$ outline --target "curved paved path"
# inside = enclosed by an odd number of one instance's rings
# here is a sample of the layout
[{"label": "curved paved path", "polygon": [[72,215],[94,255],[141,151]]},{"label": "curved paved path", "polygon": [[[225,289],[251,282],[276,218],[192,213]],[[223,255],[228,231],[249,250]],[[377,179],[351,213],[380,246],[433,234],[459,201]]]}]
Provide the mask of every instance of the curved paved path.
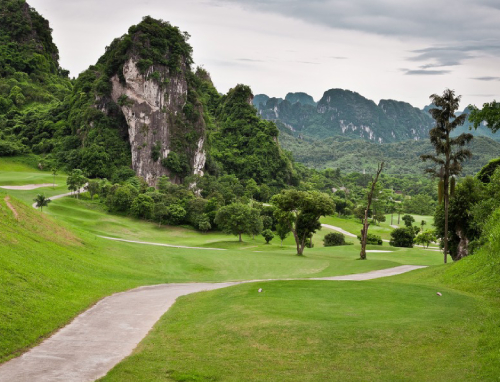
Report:
[{"label": "curved paved path", "polygon": [[334,226],[327,224],[321,224],[321,226],[329,229],[337,231],[349,237],[354,237],[354,238],[358,237],[356,235],[349,232],[339,227]]},{"label": "curved paved path", "polygon": [[[187,294],[227,287],[243,283],[274,280],[253,280],[240,282],[164,284],[142,287],[125,292],[115,294],[105,298],[77,317],[72,322],[39,345],[17,358],[11,360],[0,366],[0,382],[53,382],[57,381],[72,382],[93,381],[103,376],[120,361],[131,353],[136,346],[147,334],[153,326],[175,301],[179,297]],[[359,274],[311,279],[312,280],[365,280],[395,275],[425,267],[405,265],[393,268]]]}]

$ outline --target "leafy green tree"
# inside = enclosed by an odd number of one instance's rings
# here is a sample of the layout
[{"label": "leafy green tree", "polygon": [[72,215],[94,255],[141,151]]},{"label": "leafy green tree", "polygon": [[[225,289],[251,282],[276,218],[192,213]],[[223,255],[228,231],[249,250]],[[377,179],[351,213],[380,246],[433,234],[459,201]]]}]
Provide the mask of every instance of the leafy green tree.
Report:
[{"label": "leafy green tree", "polygon": [[67,183],[68,187],[69,190],[76,193],[78,199],[78,197],[81,189],[85,184],[87,181],[87,179],[83,174],[82,170],[78,169],[74,169],[70,174],[67,179]]},{"label": "leafy green tree", "polygon": [[[381,236],[374,234],[369,233],[367,236],[367,238],[366,243],[372,245],[382,245],[383,243]],[[360,241],[361,243],[361,237],[359,234],[357,237]]]},{"label": "leafy green tree", "polygon": [[134,199],[136,198],[138,194],[137,190],[133,187],[129,185],[125,185],[121,186],[118,186],[112,190],[108,195],[106,202],[110,210],[120,212],[128,212]]},{"label": "leafy green tree", "polygon": [[143,194],[139,194],[133,201],[130,209],[133,216],[144,219],[150,219],[153,215],[155,205],[154,201],[150,196]]},{"label": "leafy green tree", "polygon": [[271,201],[276,208],[275,213],[275,217],[279,223],[288,226],[294,237],[296,243],[297,255],[302,256],[308,239],[321,227],[319,220],[321,216],[331,215],[335,209],[334,203],[328,195],[314,191],[310,192],[292,190],[285,190],[273,197]]},{"label": "leafy green tree", "polygon": [[444,244],[444,263],[446,263],[449,249],[448,236],[449,235],[448,226],[449,201],[450,197],[450,179],[455,176],[460,174],[462,167],[461,163],[472,156],[470,150],[462,148],[473,139],[473,135],[463,133],[456,137],[450,137],[453,130],[465,122],[467,115],[463,114],[456,116],[461,96],[455,97],[455,92],[447,88],[441,96],[434,94],[430,96],[432,102],[436,107],[429,110],[429,112],[435,121],[437,125],[429,131],[430,140],[435,149],[435,155],[429,154],[420,156],[423,161],[429,160],[434,162],[434,167],[427,168],[426,172],[440,179],[442,183],[442,188],[444,200],[444,212],[445,222],[443,242]]},{"label": "leafy green tree", "polygon": [[259,187],[253,178],[252,178],[247,181],[245,189],[245,194],[251,199],[252,199],[259,195]]},{"label": "leafy green tree", "polygon": [[263,223],[261,215],[259,210],[255,208],[251,208],[250,211],[248,226],[249,233],[252,234],[254,240],[255,236],[256,235],[260,234],[262,232],[263,228]]},{"label": "leafy green tree", "polygon": [[208,216],[209,215],[204,214],[199,218],[198,223],[198,229],[203,232],[206,232],[210,230],[211,228],[210,220]]},{"label": "leafy green tree", "polygon": [[416,222],[415,221],[414,217],[408,214],[407,214],[403,216],[402,219],[404,222],[406,227],[412,227],[412,223]]},{"label": "leafy green tree", "polygon": [[269,229],[266,229],[262,231],[262,235],[264,238],[266,242],[266,244],[270,244],[269,243],[274,237],[274,236],[273,232]]},{"label": "leafy green tree", "polygon": [[391,239],[389,245],[397,247],[403,247],[412,248],[415,235],[412,227],[406,227],[404,228],[398,228],[392,231],[391,232]]},{"label": "leafy green tree", "polygon": [[262,221],[264,230],[265,229],[271,229],[272,231],[273,225],[273,218],[270,216],[262,216]]},{"label": "leafy green tree", "polygon": [[424,220],[422,220],[420,226],[421,224],[421,232],[425,231],[424,230],[424,226],[428,223]]},{"label": "leafy green tree", "polygon": [[488,164],[483,167],[476,176],[481,182],[485,183],[489,183],[490,181],[491,176],[492,176],[496,169],[500,167],[500,158],[495,158],[497,159],[490,160]]},{"label": "leafy green tree", "polygon": [[249,224],[251,217],[251,206],[236,202],[220,208],[215,217],[215,221],[217,225],[223,232],[239,236],[239,241],[242,242],[242,234],[251,232],[250,224]]},{"label": "leafy green tree", "polygon": [[283,246],[283,240],[287,238],[291,231],[290,228],[287,224],[276,223],[276,232],[281,241],[281,246]]},{"label": "leafy green tree", "polygon": [[36,206],[38,209],[39,207],[42,212],[43,208],[43,207],[48,206],[48,205],[51,201],[50,199],[46,198],[44,194],[37,194],[36,198],[32,200],[36,203]]},{"label": "leafy green tree", "polygon": [[438,239],[437,238],[433,230],[427,230],[424,232],[419,233],[416,237],[415,236],[414,242],[419,245],[424,245],[428,248],[431,243],[436,241]]},{"label": "leafy green tree", "polygon": [[422,215],[430,215],[434,212],[436,204],[434,200],[428,195],[422,194],[413,197],[404,201],[404,208],[406,212],[413,214]]},{"label": "leafy green tree", "polygon": [[[469,245],[473,240],[480,239],[482,228],[474,224],[474,220],[470,212],[475,211],[474,207],[488,199],[488,195],[485,191],[484,185],[477,179],[471,177],[467,177],[457,185],[454,194],[450,199],[448,216],[449,242],[449,253],[453,260],[456,261],[470,254]],[[434,224],[436,228],[436,234],[441,240],[444,236],[445,223],[444,207],[441,203],[436,210],[434,217]],[[484,220],[480,225],[484,225]]]},{"label": "leafy green tree", "polygon": [[95,195],[99,193],[100,187],[99,181],[97,180],[90,180],[85,187],[86,191],[88,191],[92,200]]},{"label": "leafy green tree", "polygon": [[177,225],[181,223],[184,219],[186,215],[186,213],[185,209],[181,206],[177,204],[171,204],[166,207],[166,221],[171,225]]},{"label": "leafy green tree", "polygon": [[469,108],[470,110],[469,121],[473,123],[475,129],[477,129],[481,123],[485,122],[487,123],[487,127],[491,129],[494,133],[500,129],[500,103],[495,101],[489,103],[484,103],[482,109],[478,109],[476,106],[470,105]]},{"label": "leafy green tree", "polygon": [[167,210],[166,205],[162,202],[158,202],[154,204],[153,213],[153,217],[154,221],[158,222],[158,226],[160,227],[162,223],[166,221],[167,217]]}]

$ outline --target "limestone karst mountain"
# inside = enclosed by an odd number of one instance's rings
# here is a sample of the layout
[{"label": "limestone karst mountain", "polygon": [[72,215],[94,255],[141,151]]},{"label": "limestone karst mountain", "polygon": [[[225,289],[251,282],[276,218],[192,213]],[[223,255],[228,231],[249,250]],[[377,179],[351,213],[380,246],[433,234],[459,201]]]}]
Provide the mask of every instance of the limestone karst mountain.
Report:
[{"label": "limestone karst mountain", "polygon": [[[282,185],[293,180],[291,160],[281,151],[277,138],[278,131],[274,125],[260,119],[251,106],[252,93],[248,87],[237,86],[226,96],[221,96],[214,87],[205,69],[192,69],[192,49],[188,42],[189,35],[167,22],[147,16],[138,24],[131,26],[126,34],[111,42],[102,57],[71,82],[67,77],[67,72],[58,67],[58,48],[52,43],[51,32],[47,21],[22,0],[0,0],[3,11],[0,15],[0,37],[5,44],[0,47],[4,64],[0,70],[0,155],[14,155],[31,152],[42,156],[42,162],[68,170],[79,167],[89,177],[104,177],[117,181],[130,174],[130,170],[147,181],[148,185],[156,185],[160,176],[168,176],[172,182],[179,183],[189,176],[207,173],[214,175],[234,174],[240,179],[253,178],[258,182],[274,182]],[[239,93],[249,100],[239,103]],[[220,137],[222,130],[227,133]]]},{"label": "limestone karst mountain", "polygon": [[270,98],[265,95],[256,95],[254,104],[263,118],[270,120],[278,120],[285,124],[289,129],[303,135],[321,139],[329,137],[341,136],[353,139],[360,139],[380,143],[387,143],[408,140],[419,140],[426,137],[433,123],[429,115],[405,102],[390,100],[382,100],[377,104],[355,92],[341,89],[329,89],[317,103],[307,93],[289,93],[284,100],[277,98]]}]

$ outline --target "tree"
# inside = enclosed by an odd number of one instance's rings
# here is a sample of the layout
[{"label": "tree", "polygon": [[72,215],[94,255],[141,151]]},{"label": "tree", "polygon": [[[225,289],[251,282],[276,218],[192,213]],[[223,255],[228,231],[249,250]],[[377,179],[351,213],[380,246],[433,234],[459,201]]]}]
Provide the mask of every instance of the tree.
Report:
[{"label": "tree", "polygon": [[415,237],[414,242],[419,245],[424,245],[428,248],[429,244],[437,240],[436,236],[433,230],[427,230],[424,232],[422,232]]},{"label": "tree", "polygon": [[397,203],[395,207],[395,209],[398,214],[398,223],[397,223],[399,226],[400,222],[400,216],[403,211],[403,207],[401,203]]},{"label": "tree", "polygon": [[253,239],[255,239],[255,235],[257,235],[261,233],[263,229],[263,222],[258,209],[254,208],[250,208],[250,212],[248,224],[248,232],[253,235]]},{"label": "tree", "polygon": [[475,129],[477,129],[482,122],[486,122],[488,128],[494,133],[500,129],[500,103],[495,101],[489,103],[484,103],[481,110],[474,106],[469,104],[470,113],[469,117],[469,121],[473,123]]},{"label": "tree", "polygon": [[[366,240],[367,245],[368,244],[375,245],[382,245],[383,243],[381,236],[374,234],[368,233]],[[357,237],[360,241],[361,243],[362,238],[358,235]]]},{"label": "tree", "polygon": [[143,194],[139,194],[133,201],[130,209],[133,215],[138,218],[146,219],[150,219],[153,215],[155,205],[154,201],[150,196]]},{"label": "tree", "polygon": [[85,188],[89,193],[91,197],[91,200],[93,200],[94,195],[98,193],[100,188],[100,186],[99,181],[95,180],[90,180],[86,186]]},{"label": "tree", "polygon": [[83,174],[82,170],[78,169],[74,169],[70,174],[67,179],[67,181],[68,189],[73,192],[76,192],[78,198],[80,191],[80,189],[84,186],[87,181],[87,179]]},{"label": "tree", "polygon": [[273,205],[276,207],[275,216],[279,224],[286,225],[293,234],[296,243],[297,255],[302,256],[308,239],[321,227],[319,219],[322,216],[334,214],[335,206],[331,198],[326,194],[315,191],[306,192],[306,191],[288,190],[284,190],[279,194],[275,195],[271,200]]},{"label": "tree", "polygon": [[266,242],[266,244],[270,244],[268,243],[274,238],[274,234],[273,233],[270,229],[264,229],[266,230],[262,231],[262,235],[264,238]]},{"label": "tree", "polygon": [[381,162],[378,167],[375,178],[372,179],[371,188],[367,195],[367,206],[365,210],[365,213],[363,227],[361,231],[361,244],[360,259],[365,261],[366,257],[366,249],[368,233],[368,226],[369,228],[368,219],[368,213],[372,200],[375,188],[379,177],[383,169],[384,163],[385,162]]},{"label": "tree", "polygon": [[414,236],[414,231],[412,227],[407,227],[403,228],[398,228],[392,231],[391,232],[391,239],[389,243],[391,246],[400,247],[405,247],[412,248],[415,235]]},{"label": "tree", "polygon": [[283,246],[283,240],[288,236],[291,231],[288,225],[287,224],[283,224],[280,223],[276,224],[276,232],[281,241],[281,246]]},{"label": "tree", "polygon": [[211,228],[210,220],[208,216],[209,215],[203,214],[198,220],[198,229],[203,232],[206,232],[210,230]]},{"label": "tree", "polygon": [[415,220],[414,217],[408,214],[407,214],[403,216],[402,219],[404,222],[406,227],[412,227],[412,223],[416,221]]},{"label": "tree", "polygon": [[424,230],[424,226],[428,223],[424,220],[422,220],[420,226],[421,224],[421,229],[422,233]]},{"label": "tree", "polygon": [[48,205],[51,201],[51,200],[45,197],[44,194],[38,194],[35,199],[32,200],[35,202],[36,202],[36,206],[38,209],[39,207],[42,212],[43,208],[43,207],[48,206]]},{"label": "tree", "polygon": [[185,217],[186,216],[186,212],[184,208],[180,205],[178,204],[171,204],[166,207],[166,220],[168,224],[173,225],[177,225],[181,223]]},{"label": "tree", "polygon": [[215,222],[217,225],[223,232],[239,236],[239,241],[242,242],[242,233],[249,233],[250,229],[249,225],[249,221],[251,217],[251,206],[236,202],[220,208],[215,217]]},{"label": "tree", "polygon": [[52,170],[53,180],[53,188],[55,188],[55,178],[58,173],[58,171],[57,167],[53,166],[55,167],[52,167],[51,172]]},{"label": "tree", "polygon": [[167,210],[166,206],[163,202],[159,202],[154,204],[153,215],[154,220],[158,222],[158,226],[162,226],[160,225],[166,220],[167,216]]},{"label": "tree", "polygon": [[[484,184],[477,179],[471,177],[467,177],[457,185],[454,195],[450,199],[448,215],[448,222],[449,234],[448,241],[449,253],[453,260],[456,261],[470,254],[469,245],[473,240],[479,239],[485,219],[481,223],[481,227],[473,223],[476,217],[472,216],[471,211],[476,212],[474,207],[488,199],[491,194],[485,190]],[[443,238],[444,234],[445,218],[443,205],[441,203],[436,210],[434,217],[434,224],[436,228],[436,233],[438,237]]]},{"label": "tree", "polygon": [[445,222],[443,244],[444,242],[444,263],[447,263],[448,247],[448,220],[450,189],[450,179],[455,176],[460,174],[462,167],[461,163],[472,156],[470,150],[462,148],[473,139],[473,135],[463,133],[456,137],[450,136],[454,129],[465,122],[467,115],[462,113],[458,118],[455,114],[459,107],[460,96],[455,97],[455,92],[447,88],[441,96],[434,94],[430,96],[431,101],[436,107],[428,110],[436,123],[435,127],[430,130],[430,140],[435,149],[435,155],[429,154],[420,156],[424,162],[429,160],[434,162],[434,167],[427,168],[426,172],[440,179],[439,186],[441,188],[444,199],[444,218]]}]

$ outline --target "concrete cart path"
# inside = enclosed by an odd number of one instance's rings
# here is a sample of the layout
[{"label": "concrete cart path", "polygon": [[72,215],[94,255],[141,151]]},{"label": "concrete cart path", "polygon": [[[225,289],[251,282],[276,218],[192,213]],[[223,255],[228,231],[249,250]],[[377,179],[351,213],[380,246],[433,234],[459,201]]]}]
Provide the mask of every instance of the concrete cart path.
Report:
[{"label": "concrete cart path", "polygon": [[[71,382],[93,381],[103,376],[120,361],[129,355],[137,345],[147,334],[153,326],[175,301],[178,297],[192,293],[223,288],[243,283],[274,280],[253,280],[240,282],[164,284],[137,288],[129,291],[115,294],[105,298],[77,317],[69,324],[42,343],[21,356],[11,360],[0,366],[0,382],[54,382],[58,381]],[[352,275],[318,278],[311,280],[365,280],[395,275],[424,267],[406,265],[393,268]]]},{"label": "concrete cart path", "polygon": [[339,227],[334,226],[327,224],[321,224],[321,226],[329,229],[337,231],[349,237],[354,237],[354,238],[358,237],[356,235],[349,232]]}]

